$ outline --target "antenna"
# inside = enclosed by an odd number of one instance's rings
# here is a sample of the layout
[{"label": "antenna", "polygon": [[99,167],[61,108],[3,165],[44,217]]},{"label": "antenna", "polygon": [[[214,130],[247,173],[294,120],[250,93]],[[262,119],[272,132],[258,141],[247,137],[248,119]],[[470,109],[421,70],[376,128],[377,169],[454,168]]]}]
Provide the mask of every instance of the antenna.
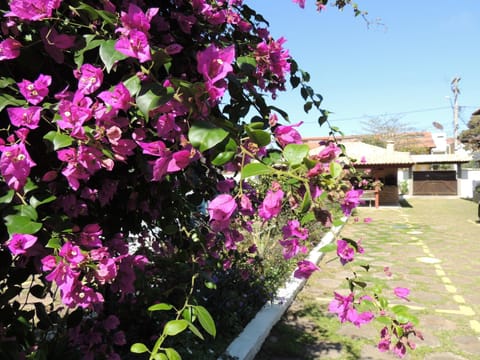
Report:
[{"label": "antenna", "polygon": [[438,122],[435,121],[432,123],[434,127],[440,130],[443,130],[444,129],[443,125]]}]

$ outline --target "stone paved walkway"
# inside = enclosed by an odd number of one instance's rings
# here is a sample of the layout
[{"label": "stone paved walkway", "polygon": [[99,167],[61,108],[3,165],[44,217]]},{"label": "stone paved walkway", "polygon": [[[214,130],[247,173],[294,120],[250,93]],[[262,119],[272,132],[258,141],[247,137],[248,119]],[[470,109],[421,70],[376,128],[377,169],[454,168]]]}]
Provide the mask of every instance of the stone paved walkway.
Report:
[{"label": "stone paved walkway", "polygon": [[[407,200],[410,207],[360,208],[356,216],[351,218],[342,231],[341,236],[361,241],[366,253],[357,259],[367,261],[372,267],[366,275],[374,278],[384,285],[384,294],[390,293],[395,286],[411,288],[410,302],[395,300],[392,294],[392,302],[410,306],[413,312],[420,320],[420,328],[426,340],[417,342],[417,350],[407,355],[406,359],[449,360],[471,360],[480,359],[480,225],[477,221],[477,204],[463,199],[413,198]],[[285,317],[284,322],[301,324],[304,329],[319,325],[308,324],[309,320],[298,317],[305,298],[312,299],[322,308],[332,299],[332,293],[346,276],[351,276],[351,272],[334,261],[327,263],[335,255],[329,252],[321,263],[322,271],[313,275]],[[391,354],[380,353],[376,348],[379,324],[360,328],[348,325],[340,327],[339,334],[357,340],[361,347],[360,354],[352,355],[342,342],[315,344],[306,350],[316,359],[397,359]],[[387,276],[384,271],[385,266],[391,270],[392,276]],[[363,218],[372,218],[373,222],[365,223]]]}]

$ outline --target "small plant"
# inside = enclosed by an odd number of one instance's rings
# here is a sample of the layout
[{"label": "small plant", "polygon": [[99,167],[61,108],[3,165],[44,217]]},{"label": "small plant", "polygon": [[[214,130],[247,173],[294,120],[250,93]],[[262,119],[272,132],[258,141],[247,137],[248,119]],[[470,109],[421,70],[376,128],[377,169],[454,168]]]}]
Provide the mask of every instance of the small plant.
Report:
[{"label": "small plant", "polygon": [[408,182],[405,180],[400,183],[399,190],[401,195],[405,195],[409,193]]}]

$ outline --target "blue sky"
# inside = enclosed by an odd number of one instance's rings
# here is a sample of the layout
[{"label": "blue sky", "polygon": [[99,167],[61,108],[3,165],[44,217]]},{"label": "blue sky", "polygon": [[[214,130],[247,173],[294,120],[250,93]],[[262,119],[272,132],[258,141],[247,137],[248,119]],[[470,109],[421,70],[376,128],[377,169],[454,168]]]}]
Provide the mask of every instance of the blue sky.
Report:
[{"label": "blue sky", "polygon": [[[360,17],[354,18],[352,8],[346,8],[341,12],[330,6],[322,13],[315,12],[315,0],[306,0],[306,7],[302,10],[290,0],[245,0],[246,4],[252,7],[270,22],[270,30],[275,39],[283,35],[287,40],[285,46],[303,69],[311,74],[311,86],[324,97],[322,107],[332,112],[329,118],[332,125],[338,127],[346,134],[365,133],[361,122],[372,117],[398,117],[401,123],[422,131],[436,131],[433,122],[441,123],[448,135],[453,136],[453,121],[451,81],[455,76],[460,76],[458,102],[461,107],[459,123],[460,131],[465,128],[472,112],[480,107],[480,0],[435,0],[414,1],[356,0],[359,8],[368,12],[368,19],[375,24],[369,25]],[[299,129],[303,136],[326,136],[329,129],[317,125],[318,114],[313,111],[308,115],[303,112],[303,101],[298,91],[289,91],[279,96],[277,105],[289,112],[292,123],[305,121]]]}]

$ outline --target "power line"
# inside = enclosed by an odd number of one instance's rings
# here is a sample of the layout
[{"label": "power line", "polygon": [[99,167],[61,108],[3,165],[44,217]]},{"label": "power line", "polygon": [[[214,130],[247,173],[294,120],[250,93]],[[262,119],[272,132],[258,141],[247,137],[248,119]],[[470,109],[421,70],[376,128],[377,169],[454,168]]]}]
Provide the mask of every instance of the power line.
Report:
[{"label": "power line", "polygon": [[[427,112],[441,110],[451,109],[451,106],[441,106],[443,107],[427,108],[401,112],[391,113],[385,113],[373,115],[366,115],[353,117],[343,118],[337,119],[333,117],[333,113],[332,112],[328,120],[335,122],[343,121],[358,120],[375,117],[385,116],[406,115],[416,113]],[[458,106],[462,109],[467,108],[478,108],[478,106]],[[315,123],[315,121],[305,121],[305,123]]]}]

